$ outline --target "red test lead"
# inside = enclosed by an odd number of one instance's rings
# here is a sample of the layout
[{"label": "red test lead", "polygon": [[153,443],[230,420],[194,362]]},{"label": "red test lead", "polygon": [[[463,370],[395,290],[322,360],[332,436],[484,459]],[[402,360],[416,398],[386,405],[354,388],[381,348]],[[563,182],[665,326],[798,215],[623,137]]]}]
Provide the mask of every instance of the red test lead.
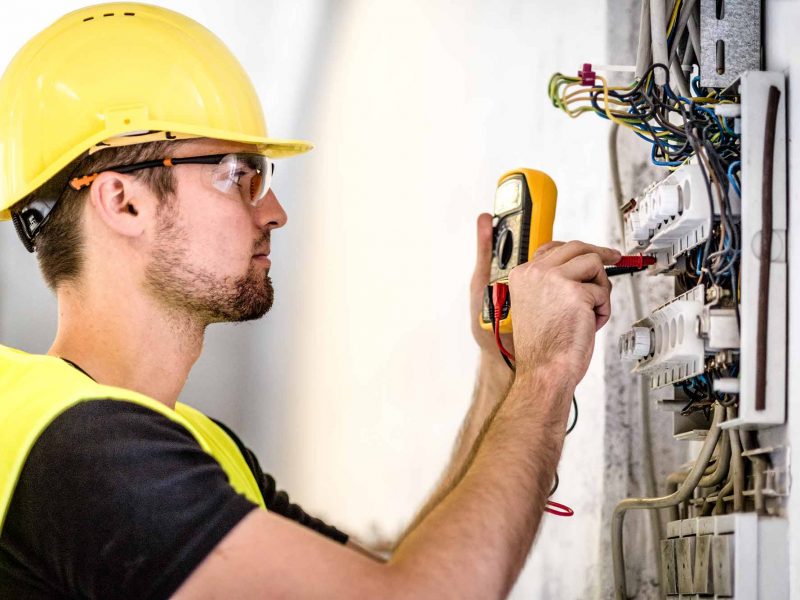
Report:
[{"label": "red test lead", "polygon": [[655,257],[642,255],[636,255],[622,256],[618,262],[611,266],[605,268],[606,275],[609,277],[635,273],[644,270],[648,267],[656,263]]},{"label": "red test lead", "polygon": [[623,255],[619,261],[612,266],[622,268],[632,268],[643,269],[656,263],[656,257],[640,255]]}]

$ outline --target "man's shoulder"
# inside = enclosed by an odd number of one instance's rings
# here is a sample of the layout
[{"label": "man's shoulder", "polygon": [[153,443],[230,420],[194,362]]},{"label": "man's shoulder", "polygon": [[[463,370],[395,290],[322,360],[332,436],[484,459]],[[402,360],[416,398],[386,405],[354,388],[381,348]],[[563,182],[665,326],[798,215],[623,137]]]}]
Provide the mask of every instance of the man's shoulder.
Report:
[{"label": "man's shoulder", "polygon": [[109,398],[98,398],[80,401],[61,412],[43,432],[42,436],[53,436],[68,437],[76,434],[91,444],[93,440],[113,439],[117,441],[127,438],[139,439],[151,436],[177,435],[195,443],[194,439],[184,427],[160,413],[149,408],[125,399]]},{"label": "man's shoulder", "polygon": [[[234,491],[221,467],[183,426],[144,406],[122,400],[100,398],[80,402],[59,414],[35,442],[20,474],[0,540],[0,576],[4,566],[20,590],[28,590],[22,582],[43,568],[47,578],[77,596],[106,597],[168,597],[209,552],[255,505]],[[23,557],[12,568],[9,556]]]}]

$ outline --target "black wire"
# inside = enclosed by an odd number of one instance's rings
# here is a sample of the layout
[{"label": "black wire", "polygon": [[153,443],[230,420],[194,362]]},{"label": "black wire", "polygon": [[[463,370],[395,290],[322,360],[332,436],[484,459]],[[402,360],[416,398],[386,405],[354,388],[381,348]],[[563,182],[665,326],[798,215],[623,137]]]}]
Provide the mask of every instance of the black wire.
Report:
[{"label": "black wire", "polygon": [[577,424],[578,418],[578,406],[576,398],[573,393],[572,401],[572,405],[574,409],[574,417],[572,422],[565,432],[565,436],[572,432]]},{"label": "black wire", "polygon": [[[565,433],[565,436],[572,432],[577,424],[578,418],[578,406],[576,398],[573,393],[572,400],[572,404],[574,416],[572,422],[567,429]],[[501,356],[508,367],[515,373],[515,367],[508,358],[501,352]],[[494,329],[494,320],[493,322],[493,331]]]},{"label": "black wire", "polygon": [[548,495],[548,498],[552,496],[558,488],[559,484],[559,479],[558,474],[559,473],[555,472],[555,477],[554,484],[550,491]]}]

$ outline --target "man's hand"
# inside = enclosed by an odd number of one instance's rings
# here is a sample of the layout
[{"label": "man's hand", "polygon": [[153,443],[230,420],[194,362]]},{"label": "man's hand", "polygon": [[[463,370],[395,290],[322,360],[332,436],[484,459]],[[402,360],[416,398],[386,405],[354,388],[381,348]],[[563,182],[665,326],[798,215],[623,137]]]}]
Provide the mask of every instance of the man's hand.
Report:
[{"label": "man's hand", "polygon": [[585,374],[593,352],[595,333],[610,319],[610,294],[611,286],[603,266],[614,264],[621,256],[617,250],[574,241],[563,244],[552,244],[542,249],[534,260],[514,268],[510,273],[509,281],[514,322],[513,334],[516,348],[517,373],[536,368],[551,369],[574,387]]}]

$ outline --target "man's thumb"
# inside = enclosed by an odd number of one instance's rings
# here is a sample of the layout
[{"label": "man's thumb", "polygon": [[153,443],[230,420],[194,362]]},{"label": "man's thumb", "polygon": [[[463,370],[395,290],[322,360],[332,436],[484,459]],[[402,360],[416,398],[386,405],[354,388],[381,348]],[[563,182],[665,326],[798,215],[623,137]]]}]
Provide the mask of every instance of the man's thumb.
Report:
[{"label": "man's thumb", "polygon": [[485,213],[481,213],[477,220],[477,249],[476,264],[473,279],[473,284],[477,286],[487,286],[490,274],[492,247],[492,215]]}]

